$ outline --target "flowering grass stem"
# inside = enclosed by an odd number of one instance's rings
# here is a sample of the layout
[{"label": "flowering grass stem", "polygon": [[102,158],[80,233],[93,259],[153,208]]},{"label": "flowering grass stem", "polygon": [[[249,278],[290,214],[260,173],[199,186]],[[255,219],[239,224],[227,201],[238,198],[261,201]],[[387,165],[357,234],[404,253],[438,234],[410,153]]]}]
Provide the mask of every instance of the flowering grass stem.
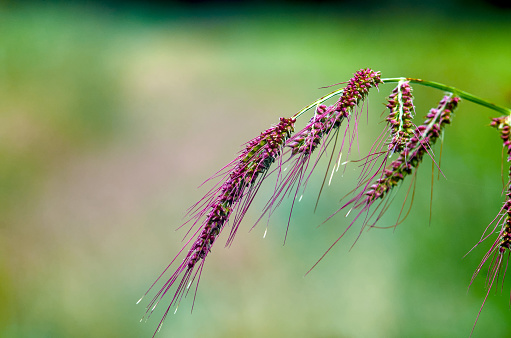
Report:
[{"label": "flowering grass stem", "polygon": [[[374,228],[393,200],[389,196],[408,176],[412,176],[412,182],[409,187],[395,226],[403,221],[410,209],[404,210],[410,195],[413,203],[416,172],[425,155],[431,157],[433,167],[441,172],[433,151],[434,143],[443,136],[445,126],[451,123],[454,110],[463,99],[496,111],[506,116],[493,119],[491,125],[499,130],[508,156],[507,160],[511,163],[511,109],[497,105],[459,89],[436,82],[407,77],[381,78],[381,73],[368,68],[356,72],[343,88],[334,91],[309,104],[289,118],[280,118],[279,122],[245,144],[237,157],[207,180],[219,180],[187,213],[189,229],[184,238],[185,244],[144,295],[149,293],[181,255],[185,256],[146,307],[147,318],[173,286],[177,286],[153,336],[157,334],[170,310],[174,305],[176,312],[182,298],[188,294],[191,286],[195,283],[194,300],[206,258],[223,230],[230,224],[230,231],[226,241],[226,247],[231,244],[247,211],[265,179],[272,174],[276,175],[275,187],[256,224],[267,214],[269,218],[286,197],[293,196],[286,231],[287,235],[295,202],[300,202],[309,179],[323,156],[329,151],[330,156],[316,203],[316,208],[328,177],[328,186],[340,166],[359,161],[361,170],[354,189],[348,194],[349,200],[326,220],[332,219],[338,212],[347,210],[346,217],[353,211],[353,218],[342,233],[307,273],[311,271],[340,240],[358,219],[363,219],[362,226],[354,245],[367,225]],[[506,194],[506,201],[495,218],[486,228],[476,246],[497,232],[497,238],[483,258],[472,278],[472,283],[484,265],[489,262],[487,285],[488,291],[476,319],[476,323],[491,289],[499,283],[500,275],[504,281],[511,250],[511,168]],[[386,126],[376,139],[367,155],[356,161],[348,159],[358,137],[360,126],[359,120],[367,106],[365,102],[371,88],[377,88],[386,83],[398,83],[387,99],[388,112],[384,119]],[[411,84],[419,84],[447,92],[437,106],[428,112],[423,124],[415,124],[416,114]],[[294,133],[295,121],[311,109],[313,113],[304,128]],[[327,107],[326,101],[336,97],[337,101]],[[275,162],[276,168],[269,170]]]}]

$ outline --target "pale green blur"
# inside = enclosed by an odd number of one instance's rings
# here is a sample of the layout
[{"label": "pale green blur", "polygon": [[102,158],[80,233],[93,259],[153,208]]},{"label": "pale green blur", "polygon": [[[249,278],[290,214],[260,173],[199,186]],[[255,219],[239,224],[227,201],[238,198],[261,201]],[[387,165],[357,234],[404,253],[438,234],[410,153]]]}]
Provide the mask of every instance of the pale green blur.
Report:
[{"label": "pale green blur", "polygon": [[[134,304],[179,250],[187,229],[175,230],[183,221],[184,211],[212,187],[195,188],[233,158],[242,144],[285,116],[289,116],[331,90],[320,87],[348,80],[357,69],[368,67],[381,71],[383,77],[416,77],[449,84],[504,106],[511,106],[511,71],[510,16],[490,9],[449,11],[382,9],[367,14],[363,11],[287,9],[213,13],[165,9],[145,13],[142,8],[109,9],[101,6],[10,6],[0,7],[0,299],[0,337],[151,337],[167,304],[163,301],[147,323],[138,323],[154,291],[138,305]],[[266,219],[249,233],[274,186],[263,185],[232,246],[224,250],[225,237],[218,240],[204,268],[192,315],[190,311],[193,295],[184,300],[175,316],[172,309],[160,337],[468,337],[485,295],[484,271],[467,294],[468,283],[490,240],[464,258],[502,206],[501,143],[497,132],[487,126],[496,113],[463,101],[445,134],[441,164],[444,177],[435,174],[432,216],[430,224],[431,160],[426,160],[419,170],[414,205],[408,218],[395,229],[365,231],[355,246],[350,249],[360,229],[359,222],[309,275],[302,277],[350,223],[343,212],[317,229],[318,225],[341,206],[339,200],[354,187],[356,162],[334,176],[331,186],[324,189],[317,212],[313,209],[326,167],[324,162],[318,167],[301,202],[295,206],[286,244],[282,247],[291,201],[287,201],[271,218],[265,240]],[[509,298],[511,283],[507,280],[502,292],[491,292],[473,337],[508,336],[511,329]],[[369,126],[363,118],[357,139],[361,149],[368,149],[380,133],[384,99],[395,85],[387,84],[369,96]],[[414,86],[418,120],[441,99],[442,92]],[[398,216],[410,177],[380,225],[393,225]],[[355,143],[351,159],[363,157]]]}]

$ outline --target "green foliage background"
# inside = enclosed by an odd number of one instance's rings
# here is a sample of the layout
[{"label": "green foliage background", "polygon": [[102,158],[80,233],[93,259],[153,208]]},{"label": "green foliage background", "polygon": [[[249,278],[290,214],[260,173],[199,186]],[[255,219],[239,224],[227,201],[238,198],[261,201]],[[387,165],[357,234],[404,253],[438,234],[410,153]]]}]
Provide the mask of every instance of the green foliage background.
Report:
[{"label": "green foliage background", "polygon": [[[163,8],[10,4],[0,6],[0,337],[150,337],[164,309],[163,303],[147,323],[139,323],[145,307],[134,304],[178,251],[185,231],[173,231],[181,224],[185,210],[208,190],[194,188],[233,158],[241,145],[284,116],[290,115],[330,90],[316,88],[348,80],[355,71],[366,66],[382,72],[383,77],[417,77],[452,85],[502,105],[511,106],[511,54],[509,13],[488,8],[380,8],[373,11],[324,7],[235,9],[167,7]],[[451,126],[447,127],[442,152],[442,170],[446,178],[435,179],[430,223],[431,161],[426,161],[419,171],[413,209],[406,221],[393,230],[370,230],[351,248],[360,224],[305,278],[301,278],[350,222],[341,215],[317,228],[340,205],[338,200],[353,188],[355,164],[350,164],[343,178],[338,174],[323,194],[316,214],[313,208],[325,168],[320,166],[293,216],[286,245],[282,247],[290,202],[270,219],[268,234],[263,241],[264,223],[249,232],[273,187],[266,184],[246,217],[233,245],[225,250],[218,241],[204,269],[193,314],[189,313],[192,298],[185,300],[176,315],[170,315],[161,332],[161,337],[450,337],[468,337],[485,294],[483,273],[467,293],[468,282],[490,241],[464,257],[502,206],[501,145],[497,132],[487,127],[494,112],[463,101]],[[506,281],[503,292],[491,293],[475,330],[474,337],[506,336],[511,329],[509,302],[510,282]],[[355,149],[351,158],[359,158],[380,133],[384,99],[393,87],[390,83],[369,96],[369,123],[360,124],[360,156]],[[418,120],[443,96],[432,89],[415,87]],[[399,195],[381,225],[393,225],[401,208]]]}]

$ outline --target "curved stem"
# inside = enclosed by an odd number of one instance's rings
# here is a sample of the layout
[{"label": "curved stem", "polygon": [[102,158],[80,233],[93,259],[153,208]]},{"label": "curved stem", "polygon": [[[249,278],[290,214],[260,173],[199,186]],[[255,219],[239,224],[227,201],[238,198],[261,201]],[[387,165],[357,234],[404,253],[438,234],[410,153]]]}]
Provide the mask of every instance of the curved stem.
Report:
[{"label": "curved stem", "polygon": [[511,109],[501,106],[492,103],[488,101],[467,92],[458,89],[454,87],[449,86],[436,82],[419,79],[411,78],[404,78],[386,78],[381,80],[385,83],[388,82],[397,82],[405,80],[407,81],[442,90],[449,92],[461,98],[486,107],[504,114],[511,116]]}]

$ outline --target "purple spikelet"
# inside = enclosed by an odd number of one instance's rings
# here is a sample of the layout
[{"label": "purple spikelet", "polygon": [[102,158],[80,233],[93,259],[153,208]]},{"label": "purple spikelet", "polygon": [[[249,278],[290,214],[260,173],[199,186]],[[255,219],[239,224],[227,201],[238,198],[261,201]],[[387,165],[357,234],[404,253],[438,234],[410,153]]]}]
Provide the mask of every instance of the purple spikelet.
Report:
[{"label": "purple spikelet", "polygon": [[[284,174],[279,173],[279,182],[274,194],[264,211],[263,216],[267,211],[271,214],[276,207],[280,205],[284,197],[294,189],[293,207],[301,185],[305,188],[307,181],[330,141],[337,137],[341,123],[345,118],[348,122],[340,149],[342,150],[351,120],[356,126],[358,115],[357,106],[361,104],[368,95],[370,88],[375,87],[382,83],[380,73],[367,68],[357,71],[343,90],[341,96],[337,102],[331,106],[319,105],[314,115],[306,126],[287,141],[285,145],[291,152],[291,157],[284,163],[291,169]],[[311,158],[311,154],[319,147],[319,153],[308,175],[305,177]],[[355,135],[351,135],[350,148]],[[341,155],[339,151],[339,161]],[[292,206],[290,216],[292,212]]]},{"label": "purple spikelet", "polygon": [[[502,275],[502,285],[504,282],[511,252],[511,169],[510,167],[506,193],[506,200],[499,213],[491,223],[486,228],[480,240],[474,248],[482,243],[483,241],[497,232],[497,237],[483,258],[473,275],[470,284],[471,285],[485,264],[490,260],[486,282],[487,293],[476,319],[472,332],[473,333],[475,326],[489,294],[496,281],[495,289],[497,288],[500,276]],[[511,163],[511,120],[510,116],[505,116],[492,119],[491,126],[497,128],[500,132],[504,148],[507,154],[507,161]],[[504,272],[501,271],[505,265]]]},{"label": "purple spikelet", "polygon": [[[346,233],[362,214],[368,213],[363,225],[367,223],[373,214],[369,214],[369,210],[376,201],[383,199],[392,188],[396,186],[420,164],[423,158],[424,154],[429,153],[432,157],[431,147],[439,137],[445,125],[450,123],[452,111],[458,106],[459,98],[448,95],[443,97],[436,109],[431,109],[422,125],[417,126],[414,130],[411,137],[403,146],[398,158],[392,162],[389,166],[379,173],[380,177],[373,182],[369,180],[365,184],[359,185],[359,192],[350,200],[326,220],[331,218],[344,209],[350,207],[348,214],[354,209],[360,210],[345,230],[327,250],[323,255],[309,271],[313,269],[325,256]],[[373,178],[379,174],[374,174]],[[363,227],[359,234],[361,235]]]},{"label": "purple spikelet", "polygon": [[[189,210],[190,220],[193,224],[190,230],[200,224],[199,228],[194,232],[195,239],[182,262],[148,305],[146,314],[150,314],[173,285],[180,279],[179,283],[172,299],[159,324],[155,334],[158,332],[170,309],[174,305],[178,306],[183,296],[187,294],[190,286],[197,279],[197,287],[204,262],[214,243],[234,213],[230,234],[227,240],[227,246],[232,242],[239,225],[268,170],[277,157],[281,155],[284,144],[294,130],[295,119],[280,118],[280,123],[273,127],[268,129],[255,138],[246,143],[245,148],[238,157],[213,177],[224,176],[223,182],[208,192],[205,197]],[[175,258],[157,279],[146,293],[147,294],[192,240],[192,236]]]},{"label": "purple spikelet", "polygon": [[293,154],[300,154],[303,156],[309,156],[317,147],[323,138],[331,133],[333,129],[337,129],[341,124],[342,120],[351,116],[356,106],[366,98],[370,88],[375,87],[382,83],[380,73],[367,68],[357,71],[344,89],[340,98],[337,103],[331,106],[320,105],[317,110],[315,115],[311,120],[308,125],[287,142],[286,146],[291,148]]},{"label": "purple spikelet", "polygon": [[[378,181],[370,185],[367,185],[378,177],[381,179],[389,168],[385,169],[393,153],[401,153],[414,135],[415,127],[412,121],[414,110],[412,88],[407,80],[399,82],[387,99],[388,103],[386,106],[389,110],[389,114],[385,119],[389,128],[378,137],[371,149],[371,153],[366,157],[356,190],[362,187],[365,193],[378,187]],[[359,201],[363,195],[359,195],[351,201]],[[381,163],[377,163],[381,158]],[[373,168],[376,168],[372,174]]]},{"label": "purple spikelet", "polygon": [[431,109],[422,125],[416,127],[410,139],[403,145],[398,147],[402,149],[398,158],[391,163],[389,168],[385,169],[381,178],[379,179],[367,190],[363,194],[367,196],[362,204],[366,209],[376,200],[381,198],[414,170],[422,161],[424,154],[429,153],[432,146],[438,138],[445,125],[451,123],[451,114],[456,107],[459,101],[458,97],[445,96],[440,102],[436,109]]},{"label": "purple spikelet", "polygon": [[413,134],[413,125],[412,121],[414,109],[413,101],[412,88],[408,81],[403,81],[394,89],[388,99],[387,109],[389,107],[390,112],[386,119],[391,131],[391,136],[392,138],[388,146],[389,153],[400,152],[403,150],[405,144],[409,141]]}]

